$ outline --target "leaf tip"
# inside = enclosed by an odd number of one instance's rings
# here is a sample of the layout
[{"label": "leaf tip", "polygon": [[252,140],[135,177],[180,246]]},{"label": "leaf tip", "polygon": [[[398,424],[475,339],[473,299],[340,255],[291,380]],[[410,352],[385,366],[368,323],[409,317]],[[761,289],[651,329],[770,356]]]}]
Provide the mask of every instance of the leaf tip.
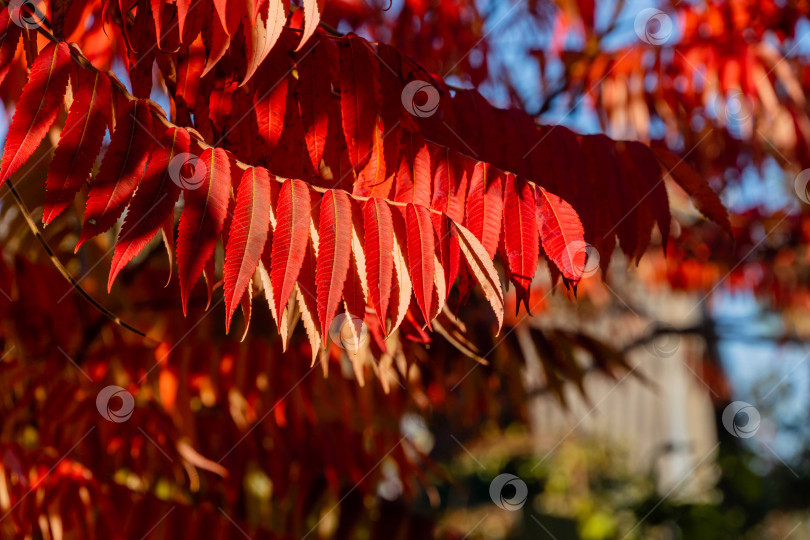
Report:
[{"label": "leaf tip", "polygon": [[107,288],[108,295],[111,291],[112,286],[118,274],[118,270],[114,267],[113,267],[110,272],[108,279]]}]

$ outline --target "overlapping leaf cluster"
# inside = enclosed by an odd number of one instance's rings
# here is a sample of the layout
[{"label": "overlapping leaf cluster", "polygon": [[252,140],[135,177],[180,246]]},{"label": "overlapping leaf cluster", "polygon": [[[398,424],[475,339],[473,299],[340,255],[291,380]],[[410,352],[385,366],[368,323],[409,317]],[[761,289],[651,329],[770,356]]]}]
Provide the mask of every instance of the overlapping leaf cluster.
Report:
[{"label": "overlapping leaf cluster", "polygon": [[[77,47],[55,40],[38,52],[15,113],[0,168],[0,181],[8,181],[29,157],[57,117],[68,83],[73,97],[48,178],[43,221],[49,224],[68,206],[88,179],[107,127],[112,135],[98,173],[90,183],[77,247],[112,228],[127,209],[115,248],[108,284],[161,231],[171,259],[175,244],[183,310],[200,275],[205,276],[210,304],[216,273],[214,251],[221,240],[225,255],[221,271],[228,325],[240,303],[249,321],[254,282],[262,289],[285,342],[297,303],[314,350],[326,344],[332,319],[341,311],[366,322],[378,337],[394,332],[406,317],[415,327],[431,326],[457,282],[462,298],[477,281],[501,323],[504,297],[493,260],[498,253],[505,272],[528,309],[528,290],[542,251],[569,285],[577,282],[584,272],[587,241],[601,252],[605,269],[616,240],[627,254],[638,259],[646,251],[655,222],[666,244],[671,216],[656,154],[640,143],[615,142],[603,136],[579,136],[562,127],[540,127],[521,111],[495,109],[474,90],[455,90],[389,45],[372,44],[354,35],[337,37],[316,29],[322,4],[306,2],[288,18],[289,6],[281,2],[199,2],[193,3],[125,2],[105,4],[106,16],[117,23],[127,45],[131,94],[113,75],[96,70]],[[154,60],[170,97],[170,118],[149,99]],[[0,21],[6,38],[1,46],[13,50],[20,35],[5,12]],[[417,81],[434,106],[426,115],[407,85]],[[692,194],[714,203],[713,194],[693,178],[681,184]],[[193,185],[176,165],[178,159],[192,169]],[[183,204],[176,235],[174,210],[182,192]]]}]

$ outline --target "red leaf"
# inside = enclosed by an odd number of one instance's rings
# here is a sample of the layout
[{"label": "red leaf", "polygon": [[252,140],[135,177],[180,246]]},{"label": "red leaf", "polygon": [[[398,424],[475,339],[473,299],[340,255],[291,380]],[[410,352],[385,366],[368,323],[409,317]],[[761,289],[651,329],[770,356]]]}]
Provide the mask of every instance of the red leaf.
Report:
[{"label": "red leaf", "polygon": [[308,235],[304,259],[298,279],[297,287],[297,299],[305,329],[309,339],[312,350],[312,365],[314,365],[317,357],[319,346],[324,341],[320,333],[318,314],[317,289],[315,280],[316,270],[316,257],[314,251],[313,239]]},{"label": "red leaf", "polygon": [[626,212],[624,221],[629,221],[633,227],[634,237],[630,244],[634,246],[632,251],[625,250],[625,244],[621,248],[626,251],[629,257],[634,258],[638,261],[647,250],[650,244],[654,220],[650,196],[652,192],[645,184],[644,174],[640,169],[635,156],[631,154],[629,142],[619,141],[615,145],[618,154],[622,196],[628,202],[632,204],[631,208]]},{"label": "red leaf", "polygon": [[300,50],[307,41],[314,33],[318,26],[325,4],[325,0],[302,0],[304,17],[304,26],[301,40],[296,50],[296,51]]},{"label": "red leaf", "polygon": [[331,82],[328,76],[329,69],[331,41],[324,39],[317,39],[299,62],[298,100],[300,113],[303,124],[309,156],[314,169],[318,171],[323,156],[326,142],[328,125],[328,111],[326,105],[330,99]]},{"label": "red leaf", "polygon": [[345,310],[350,316],[348,321],[343,322],[339,331],[341,335],[344,329],[343,326],[348,322],[349,326],[348,330],[354,335],[353,340],[346,344],[356,353],[359,344],[358,335],[360,330],[360,326],[359,322],[365,320],[366,300],[360,276],[361,271],[357,265],[357,261],[355,257],[349,257],[349,268],[343,289],[343,294]]},{"label": "red leaf", "polygon": [[216,79],[214,86],[210,93],[209,98],[208,116],[220,137],[224,135],[225,131],[228,129],[226,124],[230,119],[234,106],[234,96],[238,89],[235,81]]},{"label": "red leaf", "polygon": [[428,145],[424,142],[416,151],[414,155],[412,168],[413,188],[413,204],[417,204],[425,206],[430,206],[431,177],[431,173],[433,165]]},{"label": "red leaf", "polygon": [[481,125],[489,127],[495,123],[494,114],[494,109],[484,97],[475,89],[466,89],[457,92],[454,101],[455,106],[466,114],[458,114],[458,132],[464,139],[465,143],[472,147],[471,155],[481,158],[493,154],[491,146],[490,131],[486,129],[481,129]]},{"label": "red leaf", "polygon": [[379,79],[379,65],[365,40],[349,34],[340,45],[340,79],[342,123],[351,163],[356,171],[360,170],[370,157],[379,101],[378,97],[380,92]]},{"label": "red leaf", "polygon": [[340,105],[339,101],[331,100],[326,106],[329,119],[327,136],[323,159],[328,168],[318,172],[326,183],[323,187],[342,189],[349,191],[354,189],[353,185],[355,176],[355,172],[352,168],[343,132]]},{"label": "red leaf", "polygon": [[731,226],[728,216],[728,212],[717,195],[702,177],[681,158],[669,151],[659,147],[652,148],[659,161],[670,176],[692,199],[696,207],[702,214],[722,227],[727,234],[731,235]]},{"label": "red leaf", "polygon": [[240,341],[244,341],[247,336],[250,324],[252,313],[252,303],[253,293],[252,282],[249,280],[246,284],[246,289],[242,296],[240,303],[245,320],[245,327],[241,337]]},{"label": "red leaf", "polygon": [[616,225],[622,217],[618,212],[618,207],[614,204],[604,204],[615,191],[615,187],[609,185],[610,175],[609,170],[611,157],[599,139],[607,137],[603,134],[581,136],[580,143],[585,160],[585,173],[580,191],[587,193],[587,197],[581,197],[575,202],[585,233],[586,241],[594,245],[599,254],[603,273],[608,269],[610,259],[616,245]]},{"label": "red leaf", "polygon": [[151,9],[155,25],[156,44],[159,50],[164,51],[174,51],[180,46],[180,40],[179,25],[174,23],[173,19],[177,17],[175,7],[170,3],[163,2],[162,0],[151,0]]},{"label": "red leaf", "polygon": [[[209,148],[204,151],[195,165],[199,175],[199,167],[204,167],[203,181],[192,189],[184,189],[184,208],[180,218],[177,243],[177,255],[178,271],[184,315],[187,313],[187,306],[191,291],[213,253],[225,221],[231,189],[230,168],[227,155],[222,148],[213,149]],[[214,276],[206,276],[210,283]]]},{"label": "red leaf", "polygon": [[205,64],[205,49],[202,38],[198,36],[189,47],[186,55],[179,55],[177,70],[177,83],[175,92],[177,100],[190,110],[194,110],[200,88],[200,80]]},{"label": "red leaf", "polygon": [[415,121],[416,117],[407,112],[403,106],[402,97],[404,86],[401,78],[402,72],[402,57],[400,51],[393,46],[382,43],[377,43],[376,47],[381,66],[380,72],[381,76],[381,89],[382,97],[381,114],[384,127],[383,132],[394,138],[398,144],[402,131],[417,132],[418,127]]},{"label": "red leaf", "polygon": [[266,5],[268,4],[269,0],[250,0],[249,7],[252,3],[253,9],[250,13],[250,9],[248,14],[250,18],[251,16],[251,20],[255,20]]},{"label": "red leaf", "polygon": [[615,229],[622,251],[631,259],[637,249],[639,237],[638,204],[632,188],[624,176],[627,171],[618,152],[616,142],[605,136],[595,135],[594,144],[601,155],[602,175],[606,185],[613,186],[615,191],[610,205],[606,205],[611,211],[614,222],[611,232]]},{"label": "red leaf", "polygon": [[270,155],[270,164],[276,174],[289,178],[309,178],[315,175],[309,162],[303,127],[296,102],[295,90],[291,88],[289,93],[283,129],[277,148]]},{"label": "red leaf", "polygon": [[398,209],[391,213],[394,234],[393,263],[396,279],[392,281],[393,286],[389,301],[389,316],[392,324],[386,333],[390,334],[397,330],[405,318],[412,300],[412,292],[413,288],[408,268],[407,243],[407,228],[405,222],[406,211]]},{"label": "red leaf", "polygon": [[546,254],[555,264],[566,279],[576,284],[581,278],[585,269],[586,259],[586,244],[584,240],[584,230],[578,215],[571,205],[559,197],[538,186],[536,190],[537,216],[543,248]]},{"label": "red leaf", "polygon": [[436,165],[433,177],[433,185],[431,207],[446,214],[454,221],[461,222],[464,217],[464,205],[467,188],[468,176],[465,165],[454,151],[443,147],[436,152]]},{"label": "red leaf", "polygon": [[217,15],[221,24],[222,28],[227,29],[228,27],[228,19],[227,10],[228,4],[227,0],[213,0],[213,1]]},{"label": "red leaf", "polygon": [[[267,239],[261,257],[261,263],[259,266],[259,271],[266,300],[270,309],[272,317],[277,324],[282,342],[282,351],[286,353],[290,332],[289,323],[291,318],[289,313],[282,313],[283,317],[281,319],[277,312],[275,299],[276,293],[273,289],[270,276],[267,269],[271,268],[271,256],[273,240],[273,233],[272,228],[268,232]],[[290,300],[285,306],[292,305]],[[273,202],[271,199],[271,207]]]},{"label": "red leaf", "polygon": [[71,60],[69,49],[65,42],[48,44],[35,59],[20,98],[18,102],[10,125],[0,166],[0,183],[5,182],[29,159],[55,120],[63,99],[68,80]]},{"label": "red leaf", "polygon": [[266,58],[282,33],[289,7],[289,0],[270,0],[267,11],[259,12],[253,24],[243,24],[247,47],[247,68],[245,76],[240,86],[249,81],[256,71],[258,67]]},{"label": "red leaf", "polygon": [[228,50],[230,43],[230,37],[226,29],[225,23],[223,23],[219,17],[214,17],[212,12],[212,16],[208,22],[208,26],[204,28],[201,34],[208,50],[208,54],[202,74],[203,78],[209,71],[211,71]]},{"label": "red leaf", "polygon": [[185,22],[189,9],[192,0],[176,0],[177,14],[177,22],[180,36],[184,35]]},{"label": "red leaf", "polygon": [[342,295],[344,283],[348,273],[352,249],[352,210],[348,195],[343,190],[329,190],[323,196],[320,207],[318,256],[316,266],[316,282],[319,312],[322,334],[325,338]]},{"label": "red leaf", "polygon": [[171,281],[173,265],[173,258],[175,250],[174,233],[174,216],[172,211],[167,217],[161,227],[162,240],[167,253],[169,268],[169,273],[165,287],[168,286]]},{"label": "red leaf", "polygon": [[503,323],[504,307],[503,294],[499,276],[488,254],[471,232],[463,227],[453,224],[453,228],[457,231],[460,249],[464,256],[468,268],[480,285],[485,296],[492,307],[498,322],[498,333]]},{"label": "red leaf", "polygon": [[426,322],[429,328],[433,309],[434,256],[434,234],[430,211],[425,207],[420,205],[408,204],[406,208],[408,263],[415,297]]},{"label": "red leaf", "polygon": [[108,77],[100,72],[93,72],[87,80],[79,80],[76,94],[70,109],[46,179],[46,188],[43,223],[47,225],[70,204],[92,171],[95,160],[100,150],[106,129],[110,123],[111,111],[111,89]]},{"label": "red leaf", "polygon": [[259,263],[268,233],[270,217],[270,177],[264,168],[249,168],[243,174],[237,193],[236,206],[225,250],[225,260],[223,271],[226,311],[226,331],[228,329],[239,298],[243,296]]},{"label": "red leaf", "polygon": [[365,258],[370,300],[384,329],[387,315],[390,294],[392,290],[393,256],[393,227],[391,210],[387,203],[377,198],[371,198],[364,204],[363,213]]},{"label": "red leaf", "polygon": [[254,107],[259,134],[269,151],[275,149],[281,139],[286,111],[289,76],[287,64],[275,60],[276,56],[271,56],[270,61],[264,63],[260,69],[260,73],[255,82]]},{"label": "red leaf", "polygon": [[460,253],[458,234],[456,230],[452,225],[452,221],[447,215],[431,214],[435,231],[438,241],[439,255],[444,275],[445,294],[444,301],[449,296],[450,290],[455,281],[459,271]]},{"label": "red leaf", "polygon": [[227,31],[228,35],[233,36],[238,26],[243,14],[246,14],[247,3],[242,0],[229,2],[226,0],[214,0],[214,5],[222,27]]},{"label": "red leaf", "polygon": [[[153,80],[153,63],[156,56],[155,45],[156,39],[154,20],[150,15],[149,0],[137,0],[130,3],[137,5],[134,23],[129,31],[124,34],[129,36],[127,47],[127,68],[133,95],[139,98],[145,99],[149,97],[151,93]],[[120,13],[129,14],[129,9],[123,9]],[[131,25],[127,24],[124,28]]]},{"label": "red leaf", "polygon": [[509,173],[505,173],[504,244],[511,282],[515,285],[517,298],[517,309],[522,301],[529,312],[529,294],[530,286],[536,270],[539,252],[539,237],[537,220],[535,210],[535,198],[532,187],[528,182]]},{"label": "red leaf", "polygon": [[21,33],[22,29],[11,21],[9,9],[0,10],[0,83],[2,83],[7,75],[15,54]]},{"label": "red leaf", "polygon": [[[638,176],[643,193],[638,203],[645,203],[653,215],[662,237],[662,245],[665,253],[671,226],[671,218],[669,201],[666,189],[661,173],[661,167],[649,147],[637,141],[630,141],[628,145],[629,156],[632,160],[638,172]],[[638,259],[644,254],[639,252]]]},{"label": "red leaf", "polygon": [[503,210],[503,177],[500,171],[483,162],[477,162],[474,169],[470,184],[467,206],[466,226],[482,244],[491,259],[495,256],[499,240]]},{"label": "red leaf", "polygon": [[371,154],[367,164],[359,174],[353,186],[353,194],[368,197],[388,197],[394,176],[396,158],[391,155],[394,149],[390,141],[386,142],[387,137],[383,130],[382,120],[378,118],[374,129]]},{"label": "red leaf", "polygon": [[283,309],[286,305],[292,292],[303,263],[309,234],[311,205],[309,190],[306,183],[300,180],[288,179],[284,183],[279,194],[276,210],[277,221],[273,237],[270,274],[276,306],[277,320],[280,330],[280,321],[284,318]]},{"label": "red leaf", "polygon": [[169,164],[179,154],[185,154],[189,152],[190,139],[188,134],[184,129],[172,128],[165,132],[161,140],[161,146],[155,150],[144,175],[130,205],[116,245],[108,281],[108,292],[117,275],[153,238],[172,214],[181,189],[171,178]]},{"label": "red leaf", "polygon": [[394,198],[397,202],[408,202],[425,206],[430,206],[431,196],[431,159],[430,152],[424,139],[418,133],[404,136],[404,148],[397,177],[397,183]]},{"label": "red leaf", "polygon": [[216,281],[216,257],[211,256],[205,264],[203,270],[203,276],[206,286],[207,298],[205,308],[206,312],[211,304],[214,286]]},{"label": "red leaf", "polygon": [[84,222],[79,240],[76,246],[76,251],[89,239],[110,229],[118,219],[132,196],[144,171],[153,142],[152,119],[147,103],[143,100],[134,100],[128,102],[119,115],[109,146],[102,161],[99,172],[91,185],[86,205]]}]

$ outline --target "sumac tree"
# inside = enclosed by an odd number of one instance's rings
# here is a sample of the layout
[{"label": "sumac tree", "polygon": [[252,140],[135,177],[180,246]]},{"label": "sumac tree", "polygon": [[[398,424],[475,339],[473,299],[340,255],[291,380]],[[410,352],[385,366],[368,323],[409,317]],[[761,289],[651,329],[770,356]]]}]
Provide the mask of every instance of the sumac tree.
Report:
[{"label": "sumac tree", "polygon": [[[8,241],[1,269],[8,359],[0,372],[8,417],[0,489],[3,534],[104,538],[154,536],[229,537],[242,527],[258,535],[309,535],[339,506],[338,536],[349,537],[363,507],[359,493],[373,493],[381,458],[396,462],[406,498],[428,485],[429,458],[398,430],[405,414],[440,404],[449,416],[476,418],[494,412],[497,396],[483,396],[493,372],[471,374],[455,352],[494,363],[502,362],[469,339],[468,323],[495,347],[508,313],[505,290],[514,287],[516,308],[532,311],[531,283],[544,259],[554,279],[575,293],[591,256],[598,255],[605,272],[617,244],[628,260],[637,262],[654,242],[667,249],[672,216],[664,176],[679,184],[704,214],[728,233],[730,226],[725,209],[707,182],[664,147],[576,133],[560,125],[542,125],[523,110],[494,108],[475,88],[453,85],[395,46],[336,31],[325,19],[348,22],[359,16],[347,2],[274,0],[54,1],[10,3],[0,14],[0,93],[11,115],[0,170],[17,215],[40,242]],[[413,538],[426,536],[431,526],[416,515],[386,510],[374,534],[402,527]],[[620,357],[579,336],[560,334],[553,339],[599,357],[606,372],[627,368]],[[479,406],[452,393],[462,384],[492,406]],[[309,375],[318,364],[326,373],[331,363],[344,374],[325,378]],[[515,380],[500,374],[501,393],[512,392]],[[435,28],[450,39],[449,13]],[[467,68],[466,54],[454,50],[450,56]],[[98,401],[101,395],[122,400],[118,407]],[[237,310],[245,322],[234,333]],[[458,39],[474,42],[466,29]]]}]

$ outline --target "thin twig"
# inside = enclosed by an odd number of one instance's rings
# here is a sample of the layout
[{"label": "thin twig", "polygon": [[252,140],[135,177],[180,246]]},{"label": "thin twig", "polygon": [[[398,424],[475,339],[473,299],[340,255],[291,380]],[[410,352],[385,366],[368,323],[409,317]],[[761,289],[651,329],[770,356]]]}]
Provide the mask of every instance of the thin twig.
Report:
[{"label": "thin twig", "polygon": [[27,209],[23,200],[9,179],[6,183],[17,205],[25,219],[29,228],[42,246],[50,258],[53,265],[68,282],[96,309],[116,324],[143,337],[159,343],[159,341],[149,336],[144,332],[122,320],[116,315],[97,301],[85,290],[81,287],[76,279],[71,275],[58,258],[42,234],[30,213]]}]

